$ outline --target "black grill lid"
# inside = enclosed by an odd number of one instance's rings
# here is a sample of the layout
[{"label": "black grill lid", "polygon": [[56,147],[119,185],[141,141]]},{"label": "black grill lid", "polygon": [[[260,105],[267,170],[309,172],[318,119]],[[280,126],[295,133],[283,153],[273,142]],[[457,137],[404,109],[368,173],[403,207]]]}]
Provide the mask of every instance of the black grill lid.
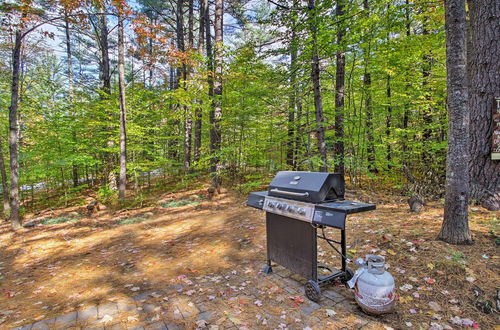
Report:
[{"label": "black grill lid", "polygon": [[328,201],[340,200],[344,198],[344,181],[343,176],[338,173],[316,172],[284,171],[279,171],[270,184],[268,191],[270,196],[286,198],[314,203],[320,203]]}]

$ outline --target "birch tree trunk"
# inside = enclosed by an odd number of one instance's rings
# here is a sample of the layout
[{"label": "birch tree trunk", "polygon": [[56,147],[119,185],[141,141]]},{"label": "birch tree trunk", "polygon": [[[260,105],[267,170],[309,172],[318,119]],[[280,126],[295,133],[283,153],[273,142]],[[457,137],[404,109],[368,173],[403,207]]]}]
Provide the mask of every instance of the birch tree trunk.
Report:
[{"label": "birch tree trunk", "polygon": [[471,244],[472,240],[468,225],[469,175],[468,167],[469,159],[469,154],[463,151],[469,150],[469,121],[467,79],[466,72],[466,37],[465,33],[466,13],[464,0],[446,0],[445,5],[446,55],[447,77],[447,84],[448,132],[448,146],[446,172],[446,186],[444,218],[441,230],[438,238],[452,244]]},{"label": "birch tree trunk", "polygon": [[320,70],[319,55],[317,41],[317,36],[316,5],[315,0],[309,0],[308,5],[310,16],[311,46],[312,50],[311,69],[311,78],[313,86],[315,113],[317,146],[319,155],[321,160],[321,164],[319,168],[320,171],[327,171],[327,165],[326,148],[324,138],[324,121],[322,100],[320,78]]},{"label": "birch tree trunk", "polygon": [[15,34],[15,39],[12,58],[12,72],[11,95],[11,103],[9,109],[9,141],[10,163],[10,179],[11,183],[10,188],[10,203],[11,213],[10,217],[13,230],[21,229],[19,190],[19,163],[18,158],[19,136],[18,113],[19,89],[19,80],[21,53],[22,41],[22,30],[17,30]]},{"label": "birch tree trunk", "polygon": [[119,200],[121,201],[125,200],[127,179],[126,175],[127,171],[127,160],[126,137],[126,105],[125,82],[125,67],[124,32],[124,15],[123,8],[117,7],[118,17],[118,65],[119,83],[120,127],[120,161],[119,184],[118,191],[119,189]]},{"label": "birch tree trunk", "polygon": [[344,0],[337,0],[336,18],[339,23],[337,35],[337,45],[338,49],[336,55],[336,69],[335,92],[335,141],[334,150],[336,162],[335,171],[344,175],[345,171],[345,163],[344,130],[344,115],[345,81],[345,53],[343,43],[345,32],[345,24],[341,21],[344,14]]},{"label": "birch tree trunk", "polygon": [[498,25],[500,20],[500,2],[484,0],[469,0],[470,26],[470,43],[471,47],[468,51],[469,91],[469,105],[471,121],[470,134],[470,143],[471,157],[470,161],[471,199],[478,202],[484,207],[492,211],[500,211],[500,160],[491,160],[492,134],[492,112],[495,105],[495,98],[500,96],[500,30]]},{"label": "birch tree trunk", "polygon": [[224,7],[223,0],[215,0],[215,12],[214,29],[215,33],[214,56],[214,95],[210,117],[211,126],[210,133],[211,164],[210,169],[212,176],[212,188],[216,189],[220,188],[221,181],[219,170],[220,162],[221,140],[221,129],[220,122],[222,118],[222,97],[223,87],[222,82],[223,60],[223,17]]}]

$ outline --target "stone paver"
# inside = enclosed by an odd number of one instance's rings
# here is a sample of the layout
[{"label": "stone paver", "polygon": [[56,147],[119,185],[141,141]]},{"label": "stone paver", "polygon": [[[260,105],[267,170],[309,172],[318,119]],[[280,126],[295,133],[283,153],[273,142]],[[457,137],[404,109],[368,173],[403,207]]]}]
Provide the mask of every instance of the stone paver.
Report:
[{"label": "stone paver", "polygon": [[[280,290],[275,296],[281,296],[284,300],[293,299],[297,296],[303,297],[303,302],[294,309],[288,310],[287,314],[278,315],[271,315],[263,309],[260,322],[260,327],[274,327],[279,324],[285,324],[292,329],[300,329],[309,326],[319,327],[323,322],[316,311],[322,308],[332,308],[337,311],[346,311],[356,315],[356,327],[365,327],[374,323],[361,312],[348,292],[343,287],[325,286],[322,290],[322,299],[319,304],[308,300],[304,294],[304,279],[299,277],[282,267],[273,267],[273,273],[268,275],[260,273],[255,287],[250,286],[241,288],[241,284],[246,279],[237,280],[238,284],[234,286],[221,284],[219,293],[215,292],[199,295],[178,294],[175,284],[169,287],[171,295],[160,290],[144,292],[129,298],[122,298],[116,301],[89,307],[60,316],[54,319],[39,321],[16,329],[22,330],[63,329],[104,329],[108,330],[117,329],[152,330],[166,329],[173,330],[197,327],[196,322],[205,322],[207,329],[230,329],[238,327],[249,327],[247,316],[216,309],[219,301],[229,302],[233,305],[240,304],[242,310],[247,306],[253,306],[255,301],[266,299],[266,295],[273,294],[267,290]],[[107,315],[112,318],[106,325],[100,321]],[[227,289],[232,287],[232,293],[226,296]],[[134,316],[128,320],[127,316]]]},{"label": "stone paver", "polygon": [[104,317],[106,315],[112,316],[118,313],[117,303],[107,303],[106,304],[102,304],[97,306],[97,318],[100,319]]},{"label": "stone paver", "polygon": [[169,328],[162,322],[155,322],[155,323],[145,326],[145,330],[169,330]]},{"label": "stone paver", "polygon": [[67,328],[75,324],[77,320],[77,314],[79,314],[76,311],[60,316],[56,318],[54,323],[54,327],[58,329],[65,328]]},{"label": "stone paver", "polygon": [[89,307],[78,311],[77,318],[80,321],[87,321],[95,319],[97,319],[97,316],[98,310],[97,306],[91,306]]}]

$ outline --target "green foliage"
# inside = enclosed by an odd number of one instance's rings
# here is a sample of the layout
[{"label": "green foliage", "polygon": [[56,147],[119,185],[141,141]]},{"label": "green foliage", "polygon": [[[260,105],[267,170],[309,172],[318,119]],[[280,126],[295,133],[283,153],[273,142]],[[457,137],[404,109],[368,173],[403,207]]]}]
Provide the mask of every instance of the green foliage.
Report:
[{"label": "green foliage", "polygon": [[54,224],[58,224],[70,222],[76,222],[80,220],[81,219],[67,216],[63,216],[63,217],[52,218],[41,221],[41,224],[50,224],[48,225]]},{"label": "green foliage", "polygon": [[[242,193],[258,188],[269,180],[266,174],[292,168],[287,163],[287,149],[292,146],[297,170],[318,170],[322,160],[317,154],[315,114],[310,72],[311,50],[311,13],[302,6],[295,10],[283,10],[264,1],[253,4],[251,18],[240,19],[241,29],[228,38],[224,50],[222,113],[221,124],[222,144],[217,156],[210,149],[210,116],[213,100],[208,94],[207,57],[197,52],[185,54],[191,68],[188,80],[179,79],[179,89],[170,84],[169,75],[177,69],[175,59],[166,45],[151,39],[152,46],[142,49],[134,43],[143,37],[129,30],[133,57],[126,58],[127,150],[128,189],[136,190],[161,188],[162,182],[170,176],[180,177],[172,190],[192,188],[199,175],[208,173],[213,157],[219,157],[224,184],[233,186]],[[370,1],[370,15],[361,11],[361,1],[346,1],[345,17],[336,17],[334,3],[319,2],[315,18],[321,63],[321,89],[325,122],[325,140],[330,171],[342,160],[332,148],[340,138],[335,134],[335,80],[337,51],[344,50],[346,60],[344,120],[344,135],[346,176],[351,184],[359,184],[366,178],[384,177],[398,189],[407,189],[410,175],[428,187],[442,187],[447,143],[446,80],[443,6],[439,3],[388,1]],[[66,205],[86,189],[83,183],[100,185],[97,199],[103,204],[115,204],[117,195],[109,186],[109,172],[118,173],[119,131],[118,90],[114,78],[110,96],[100,89],[98,60],[88,56],[98,50],[97,41],[79,31],[76,23],[72,32],[74,65],[79,64],[73,93],[69,94],[66,61],[41,40],[26,39],[21,94],[19,111],[21,120],[20,175],[23,197],[28,198],[32,186],[37,187],[32,192],[56,190],[65,192],[58,202]],[[200,159],[192,162],[190,170],[184,169],[185,125],[201,114],[201,138]],[[0,58],[0,126],[7,132],[10,97],[10,53]],[[159,35],[168,30],[170,38],[168,3],[140,1],[134,10],[143,10]],[[374,163],[368,157],[368,135],[373,135]],[[342,43],[333,42],[340,28],[348,29]],[[290,63],[291,49],[297,49],[297,62],[293,68]],[[368,71],[372,75],[369,89],[362,79]],[[143,197],[133,197],[130,205],[143,205]],[[5,135],[0,140],[6,157],[7,139]],[[80,185],[76,191],[71,187],[77,178]],[[263,175],[251,178],[244,175],[257,172]],[[371,113],[364,101],[371,97]],[[373,130],[366,129],[370,114]],[[368,171],[370,165],[377,169],[377,174]],[[293,96],[297,101],[293,109],[291,102]]]},{"label": "green foliage", "polygon": [[119,220],[117,223],[121,225],[125,225],[139,223],[149,220],[147,218],[141,217],[133,217],[131,218],[127,218]]},{"label": "green foliage", "polygon": [[100,187],[97,193],[97,200],[103,204],[111,204],[116,201],[117,197],[117,192],[111,189],[110,189],[108,185],[107,185]]},{"label": "green foliage", "polygon": [[190,205],[194,206],[199,204],[200,203],[199,201],[187,200],[180,200],[176,201],[171,201],[166,203],[162,203],[161,206],[165,208],[174,208],[183,206]]}]

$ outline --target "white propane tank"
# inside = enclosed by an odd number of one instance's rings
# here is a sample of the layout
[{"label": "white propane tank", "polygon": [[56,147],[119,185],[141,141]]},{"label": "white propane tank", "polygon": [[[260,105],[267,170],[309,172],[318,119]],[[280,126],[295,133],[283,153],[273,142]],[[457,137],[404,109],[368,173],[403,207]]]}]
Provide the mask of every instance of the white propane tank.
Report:
[{"label": "white propane tank", "polygon": [[385,260],[382,256],[370,255],[366,255],[365,260],[361,259],[356,260],[356,264],[363,266],[358,268],[352,278],[348,283],[349,287],[354,288],[355,299],[364,312],[371,314],[378,315],[392,312],[394,307],[395,289],[395,284],[394,279],[390,273],[385,270]]}]

